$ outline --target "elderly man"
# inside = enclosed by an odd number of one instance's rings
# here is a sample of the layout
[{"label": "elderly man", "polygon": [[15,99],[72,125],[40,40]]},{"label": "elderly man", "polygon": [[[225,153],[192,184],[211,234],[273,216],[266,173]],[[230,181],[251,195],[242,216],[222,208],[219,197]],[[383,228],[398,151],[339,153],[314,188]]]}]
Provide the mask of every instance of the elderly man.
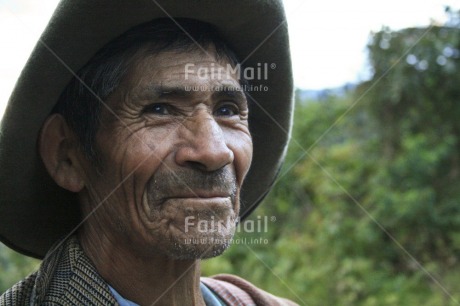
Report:
[{"label": "elderly man", "polygon": [[[1,126],[0,155],[1,174],[0,235],[2,241],[22,253],[44,259],[40,269],[0,296],[1,305],[291,305],[290,301],[272,296],[236,276],[222,275],[211,278],[200,278],[200,260],[220,255],[228,246],[239,218],[249,214],[269,190],[283,157],[290,127],[292,85],[287,34],[282,6],[279,1],[152,1],[64,0],[60,4],[25,68],[12,95]],[[203,231],[202,223],[210,224]]]}]

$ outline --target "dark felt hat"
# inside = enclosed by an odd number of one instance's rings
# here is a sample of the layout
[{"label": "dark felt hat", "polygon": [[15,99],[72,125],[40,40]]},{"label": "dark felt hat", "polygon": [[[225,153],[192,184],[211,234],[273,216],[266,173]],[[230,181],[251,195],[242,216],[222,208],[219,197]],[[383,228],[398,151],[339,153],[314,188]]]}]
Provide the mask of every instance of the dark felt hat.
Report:
[{"label": "dark felt hat", "polygon": [[249,122],[254,144],[254,153],[252,166],[243,186],[242,197],[241,217],[247,216],[257,205],[269,190],[275,178],[284,157],[291,125],[293,86],[287,27],[281,0],[81,0],[62,0],[31,55],[21,75],[11,96],[1,124],[0,137],[0,239],[10,247],[29,256],[43,257],[54,242],[70,233],[81,220],[76,195],[57,186],[47,173],[37,153],[37,139],[41,127],[65,87],[76,72],[86,64],[105,44],[134,26],[158,18],[190,18],[213,24],[241,60],[245,59],[245,66],[268,68],[267,79],[249,81],[253,88],[249,93],[254,100],[254,107],[251,112]]}]

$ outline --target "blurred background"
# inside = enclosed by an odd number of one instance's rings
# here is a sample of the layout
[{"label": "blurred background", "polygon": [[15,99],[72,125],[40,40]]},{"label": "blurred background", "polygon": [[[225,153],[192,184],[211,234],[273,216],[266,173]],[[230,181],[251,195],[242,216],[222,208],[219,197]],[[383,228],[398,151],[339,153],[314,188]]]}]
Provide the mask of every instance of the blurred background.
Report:
[{"label": "blurred background", "polygon": [[[286,161],[272,192],[265,201],[242,226],[233,245],[224,255],[203,263],[203,274],[232,273],[243,277],[272,293],[287,297],[303,305],[460,305],[460,5],[457,1],[394,1],[303,1],[285,0],[291,38],[296,94],[295,124]],[[2,40],[0,55],[0,115],[23,65],[58,1],[0,1],[0,33]],[[0,293],[36,269],[40,261],[25,257],[0,244]]]}]

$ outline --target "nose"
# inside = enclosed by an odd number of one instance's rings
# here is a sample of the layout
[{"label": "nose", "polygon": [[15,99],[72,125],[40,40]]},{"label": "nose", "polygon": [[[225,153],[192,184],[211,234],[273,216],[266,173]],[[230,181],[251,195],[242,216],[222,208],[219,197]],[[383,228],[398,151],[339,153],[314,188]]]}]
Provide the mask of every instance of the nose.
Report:
[{"label": "nose", "polygon": [[178,165],[190,167],[203,171],[214,171],[222,168],[227,165],[232,163],[234,159],[233,151],[227,146],[222,129],[213,117],[208,114],[203,114],[190,119],[184,122],[182,136],[184,138],[182,144],[176,152],[175,158]]}]

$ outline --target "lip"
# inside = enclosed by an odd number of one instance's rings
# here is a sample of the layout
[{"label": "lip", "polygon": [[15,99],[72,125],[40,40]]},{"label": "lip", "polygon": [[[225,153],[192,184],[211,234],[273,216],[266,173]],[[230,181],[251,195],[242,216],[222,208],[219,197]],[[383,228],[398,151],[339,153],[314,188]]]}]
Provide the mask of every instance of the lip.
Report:
[{"label": "lip", "polygon": [[205,207],[209,208],[215,206],[215,205],[219,206],[223,205],[224,206],[231,206],[231,199],[229,196],[223,197],[199,197],[193,196],[195,197],[170,197],[163,202],[164,204],[169,203],[174,203],[181,205],[206,206]]},{"label": "lip", "polygon": [[164,200],[175,199],[204,199],[223,198],[231,198],[231,195],[227,193],[217,192],[213,191],[197,190],[190,190],[192,191],[187,191],[173,195],[164,198]]}]

